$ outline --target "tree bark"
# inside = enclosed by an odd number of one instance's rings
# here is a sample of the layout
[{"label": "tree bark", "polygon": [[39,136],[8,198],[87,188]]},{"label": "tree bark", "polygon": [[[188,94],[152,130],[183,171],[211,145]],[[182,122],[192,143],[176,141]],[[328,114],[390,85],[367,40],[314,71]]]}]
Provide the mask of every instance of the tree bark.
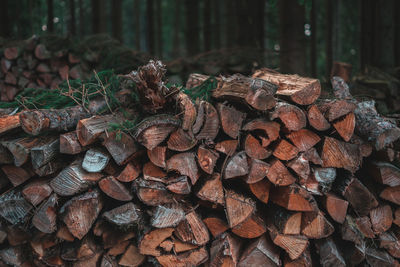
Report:
[{"label": "tree bark", "polygon": [[9,37],[11,33],[10,20],[8,12],[9,12],[8,1],[9,0],[2,0],[4,1],[0,1],[0,36],[5,37]]},{"label": "tree bark", "polygon": [[188,55],[193,55],[199,52],[199,14],[198,16],[199,10],[199,2],[196,0],[185,0],[186,28],[185,33],[186,31],[186,48]]},{"label": "tree bark", "polygon": [[181,49],[180,47],[180,43],[181,19],[181,15],[180,17],[181,11],[181,0],[175,0],[174,3],[174,11],[173,26],[174,24],[173,31],[173,47],[172,54],[174,57],[178,57]]},{"label": "tree bark", "polygon": [[317,13],[316,15],[317,9],[317,2],[316,0],[312,0],[311,17],[311,76],[313,77],[317,77]]},{"label": "tree bark", "polygon": [[162,0],[156,0],[155,6],[156,10],[155,9],[156,19],[156,26],[157,46],[157,54],[159,58],[162,58],[163,48],[163,39],[162,32],[163,34],[162,19]]},{"label": "tree bark", "polygon": [[326,18],[326,70],[326,79],[329,80],[330,76],[330,72],[332,65],[333,60],[332,59],[333,53],[333,49],[332,44],[333,40],[332,35],[333,37],[333,10],[332,12],[333,7],[332,0],[325,0],[325,8],[327,13]]},{"label": "tree bark", "polygon": [[150,54],[154,54],[155,50],[155,46],[154,31],[155,30],[154,23],[154,15],[153,17],[154,11],[154,4],[153,0],[148,0],[146,3],[147,24],[147,49]]},{"label": "tree bark", "polygon": [[92,14],[92,32],[95,34],[102,33],[106,32],[106,18],[105,11],[106,13],[105,6],[105,0],[91,0]]},{"label": "tree bark", "polygon": [[203,27],[203,36],[204,46],[204,50],[207,51],[211,50],[211,30],[212,32],[211,25],[211,0],[206,0],[204,1],[203,14],[203,18],[204,22]]},{"label": "tree bark", "polygon": [[53,0],[47,0],[47,31],[51,33],[54,32],[54,21],[53,4]]},{"label": "tree bark", "polygon": [[141,12],[140,11],[140,0],[134,0],[134,22],[135,36],[134,40],[135,44],[135,48],[136,50],[140,50],[140,44],[141,40],[140,38],[141,34],[140,17]]},{"label": "tree bark", "polygon": [[79,0],[79,31],[80,36],[84,36],[85,32],[85,21],[84,17],[85,17],[84,13],[83,0]]},{"label": "tree bark", "polygon": [[75,7],[75,0],[70,0],[69,3],[70,12],[69,23],[69,34],[73,36],[76,35],[76,24]]},{"label": "tree bark", "polygon": [[122,32],[122,0],[112,0],[112,33],[113,37],[120,41],[122,44],[123,39]]}]

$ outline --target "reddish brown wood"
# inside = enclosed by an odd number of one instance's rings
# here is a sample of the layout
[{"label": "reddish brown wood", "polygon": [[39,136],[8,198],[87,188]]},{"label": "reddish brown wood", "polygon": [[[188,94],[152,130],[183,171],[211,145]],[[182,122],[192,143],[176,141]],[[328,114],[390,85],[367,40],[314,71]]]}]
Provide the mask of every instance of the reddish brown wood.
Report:
[{"label": "reddish brown wood", "polygon": [[308,109],[307,114],[308,120],[311,126],[318,131],[324,131],[328,130],[331,126],[329,122],[326,120],[324,116],[321,112],[317,105],[311,105]]},{"label": "reddish brown wood", "polygon": [[131,162],[127,164],[123,170],[117,177],[115,178],[121,182],[130,182],[134,180],[140,175],[141,171],[140,166]]},{"label": "reddish brown wood", "polygon": [[321,158],[323,162],[323,167],[328,167],[343,168],[352,172],[355,172],[360,167],[361,161],[361,157],[360,152],[358,146],[340,141],[334,138],[329,137],[325,137],[323,148],[321,155]]},{"label": "reddish brown wood", "polygon": [[200,166],[203,171],[209,174],[213,174],[214,168],[219,157],[219,155],[216,151],[209,149],[208,149],[204,146],[200,145],[198,148],[197,153],[197,157],[199,166]]},{"label": "reddish brown wood", "polygon": [[163,241],[171,236],[174,231],[174,228],[164,228],[160,229],[156,229],[149,232],[145,234],[141,240],[139,242],[139,253],[143,255],[147,255],[156,256],[156,257],[161,256],[161,251],[158,247]]},{"label": "reddish brown wood", "polygon": [[136,190],[136,194],[141,202],[147,205],[151,206],[155,206],[164,204],[173,203],[174,201],[172,194],[168,192],[168,191],[163,183],[152,181],[148,181],[141,178],[137,178],[139,179],[134,180],[134,185]]},{"label": "reddish brown wood", "polygon": [[82,148],[81,144],[80,144],[77,136],[76,131],[72,131],[74,132],[71,132],[63,134],[60,135],[60,153],[73,155],[78,154],[81,152],[82,152]]},{"label": "reddish brown wood", "polygon": [[147,150],[147,154],[150,161],[155,165],[159,167],[164,168],[166,167],[166,153],[167,147],[165,146],[158,146],[151,150]]},{"label": "reddish brown wood", "polygon": [[299,235],[286,235],[278,233],[277,229],[273,226],[269,225],[268,228],[271,239],[275,245],[280,247],[281,248],[286,251],[292,261],[293,260],[299,258],[304,252],[307,248],[309,244],[309,242],[307,238],[303,236]]},{"label": "reddish brown wood", "polygon": [[237,148],[238,144],[238,140],[225,140],[216,144],[215,147],[216,150],[227,155],[228,156],[232,156],[235,152]]},{"label": "reddish brown wood", "polygon": [[273,119],[280,119],[285,127],[290,131],[297,131],[305,127],[307,122],[307,120],[305,114],[299,107],[283,102],[279,102],[275,107],[274,111],[270,114],[270,118]]},{"label": "reddish brown wood", "polygon": [[169,254],[156,257],[159,263],[163,266],[169,267],[173,267],[178,266],[178,267],[191,266],[198,266],[204,263],[208,260],[208,254],[207,250],[203,247],[201,247],[201,248],[176,255],[174,254]]},{"label": "reddish brown wood", "polygon": [[378,182],[382,184],[391,186],[392,187],[399,186],[400,184],[400,169],[394,165],[391,164],[387,162],[370,162],[367,166],[369,175],[370,175]]},{"label": "reddish brown wood", "polygon": [[185,214],[184,210],[182,206],[178,204],[168,204],[170,205],[159,206],[155,208],[154,213],[151,219],[151,225],[154,227],[159,228],[176,227],[181,221],[185,219]]},{"label": "reddish brown wood", "polygon": [[143,165],[143,178],[146,180],[148,180],[160,182],[165,182],[165,181],[167,178],[167,174],[160,168],[156,166],[150,162],[148,162]]},{"label": "reddish brown wood", "polygon": [[166,188],[170,191],[176,194],[180,194],[185,195],[190,193],[191,191],[191,186],[189,180],[187,176],[179,176],[179,177],[172,179],[167,182],[167,184]]},{"label": "reddish brown wood", "polygon": [[352,112],[344,116],[344,117],[333,123],[333,125],[336,130],[343,139],[344,141],[348,142],[351,138],[353,135],[355,127],[356,122],[354,113]]},{"label": "reddish brown wood", "polygon": [[43,205],[41,205],[39,209],[36,212],[32,219],[32,223],[36,228],[42,232],[47,233],[51,233],[55,231],[56,231],[57,226],[56,225],[56,217],[57,219],[56,207],[57,201],[58,199],[56,194],[52,194]]},{"label": "reddish brown wood", "polygon": [[397,187],[387,187],[381,191],[380,195],[378,196],[383,199],[389,201],[398,205],[400,205],[400,186],[395,186]]},{"label": "reddish brown wood", "polygon": [[82,119],[78,122],[76,130],[78,139],[82,146],[86,146],[95,142],[99,136],[105,132],[109,127],[110,123],[118,123],[118,120],[112,115],[105,115],[103,116],[94,116],[86,119]]},{"label": "reddish brown wood", "polygon": [[184,220],[178,225],[175,231],[175,236],[184,242],[189,243],[200,246],[205,245],[210,239],[209,233],[207,228],[203,222],[200,217],[195,211],[190,211],[192,212],[187,213]]},{"label": "reddish brown wood", "polygon": [[21,167],[17,167],[13,165],[4,165],[0,167],[2,168],[1,169],[12,184],[15,187],[21,184],[22,184],[34,176],[34,174],[31,169]]},{"label": "reddish brown wood", "polygon": [[263,132],[265,136],[264,140],[267,140],[268,140],[268,142],[263,144],[268,144],[276,140],[279,138],[280,125],[279,123],[265,120],[266,119],[258,118],[260,119],[255,119],[251,121],[244,125],[242,130],[247,131],[255,131],[259,130]]},{"label": "reddish brown wood", "polygon": [[223,131],[229,136],[234,139],[237,139],[243,122],[246,116],[246,114],[239,111],[232,107],[219,103],[217,106],[218,111]]},{"label": "reddish brown wood", "polygon": [[269,198],[269,194],[271,186],[271,184],[266,178],[255,183],[249,184],[249,187],[251,191],[257,198],[257,199],[266,204],[268,203]]},{"label": "reddish brown wood", "polygon": [[123,165],[127,163],[134,155],[139,149],[137,145],[134,141],[132,137],[126,133],[122,132],[118,134],[118,138],[116,131],[107,135],[104,139],[102,144],[107,150],[118,165]]},{"label": "reddish brown wood", "polygon": [[186,131],[191,130],[197,116],[197,112],[196,108],[194,104],[191,100],[188,95],[181,92],[176,96],[180,105],[181,109],[183,113],[182,125],[182,129]]},{"label": "reddish brown wood", "polygon": [[292,160],[287,163],[286,165],[294,171],[300,178],[304,179],[308,179],[308,178],[310,174],[310,165],[304,154],[300,154],[299,156]]},{"label": "reddish brown wood", "polygon": [[383,206],[379,206],[376,208],[371,210],[369,214],[374,232],[379,235],[380,234],[388,230],[389,230],[392,225],[393,220],[392,211],[391,207],[388,205],[381,205]]},{"label": "reddish brown wood", "polygon": [[255,210],[255,201],[231,190],[225,190],[225,211],[229,226],[232,228],[238,225],[243,222],[253,214]]},{"label": "reddish brown wood", "polygon": [[198,140],[206,139],[207,140],[214,140],[217,135],[219,131],[220,125],[219,117],[216,109],[209,103],[205,101],[201,101],[198,107],[196,122],[193,126],[193,132]]},{"label": "reddish brown wood", "polygon": [[302,255],[298,258],[294,260],[291,260],[289,256],[286,255],[284,259],[284,266],[287,267],[309,267],[313,266],[313,264],[312,259],[310,254],[310,250],[307,248]]},{"label": "reddish brown wood", "polygon": [[193,152],[183,152],[185,153],[180,153],[173,156],[167,161],[167,170],[170,171],[176,171],[182,175],[188,176],[191,180],[193,186],[196,183],[200,176],[195,157],[196,157],[195,153]]},{"label": "reddish brown wood", "polygon": [[265,233],[266,231],[266,226],[264,221],[260,216],[259,214],[253,213],[253,214],[249,216],[249,217],[239,224],[233,227],[232,230],[233,233],[240,237],[250,239],[259,237]]},{"label": "reddish brown wood", "polygon": [[313,147],[320,141],[320,137],[318,135],[311,131],[307,129],[302,129],[296,132],[292,132],[286,136],[301,152],[307,151]]},{"label": "reddish brown wood", "polygon": [[22,191],[23,196],[32,204],[36,206],[42,202],[45,199],[52,193],[52,189],[49,185],[47,180],[37,180],[39,181],[35,181],[31,182],[24,187]]},{"label": "reddish brown wood", "polygon": [[295,184],[283,187],[277,187],[273,190],[271,190],[270,196],[270,200],[276,204],[289,210],[296,211],[313,211],[317,208],[315,206],[316,204],[313,198],[306,190]]},{"label": "reddish brown wood", "polygon": [[111,176],[110,176],[103,179],[99,182],[99,186],[102,191],[108,196],[117,200],[124,201],[128,201],[132,200],[133,197],[126,187],[113,177]]},{"label": "reddish brown wood", "polygon": [[242,244],[241,240],[235,237],[229,233],[224,233],[212,242],[210,250],[210,266],[237,266],[240,259],[240,252]]},{"label": "reddish brown wood", "polygon": [[270,167],[267,174],[267,178],[268,178],[270,182],[278,186],[286,186],[292,184],[296,181],[295,177],[291,174],[282,162],[277,159],[275,159],[270,163]]},{"label": "reddish brown wood", "polygon": [[102,216],[108,221],[116,225],[121,227],[125,226],[129,226],[134,224],[138,225],[143,222],[141,221],[143,220],[142,213],[139,207],[133,203],[131,202],[127,202],[129,203],[124,204],[106,212],[104,212]]},{"label": "reddish brown wood", "polygon": [[225,204],[224,197],[224,191],[220,175],[218,173],[214,173],[211,179],[207,179],[199,190],[196,195],[199,198],[213,203],[218,204],[223,206]]},{"label": "reddish brown wood", "polygon": [[278,206],[273,206],[268,210],[267,217],[267,221],[268,225],[281,234],[286,235],[299,235],[301,231],[302,216],[302,212],[292,212]]},{"label": "reddish brown wood", "polygon": [[139,266],[144,262],[145,258],[145,256],[140,254],[138,248],[135,246],[131,244],[126,250],[120,259],[118,263],[119,264],[123,266]]},{"label": "reddish brown wood", "polygon": [[281,139],[278,144],[275,148],[273,152],[273,155],[277,158],[281,160],[290,160],[297,156],[297,155],[299,152],[299,150],[294,146],[287,141],[283,139]]},{"label": "reddish brown wood", "polygon": [[58,229],[57,234],[56,232],[56,237],[66,241],[70,242],[74,241],[74,236],[70,233],[68,229],[65,225],[61,225]]},{"label": "reddish brown wood", "polygon": [[388,266],[386,267],[393,266],[397,266],[400,264],[395,260],[385,251],[376,249],[371,247],[367,247],[366,250],[366,262],[371,266]]},{"label": "reddish brown wood", "polygon": [[237,153],[230,158],[229,159],[226,165],[224,172],[224,179],[229,179],[247,175],[249,172],[249,168],[247,158],[245,151],[242,151]]},{"label": "reddish brown wood", "polygon": [[250,167],[249,174],[243,179],[247,182],[245,183],[251,184],[256,183],[260,181],[265,178],[269,171],[270,165],[267,163],[263,161],[255,159],[252,159],[250,163]]},{"label": "reddish brown wood", "polygon": [[167,142],[168,148],[168,149],[181,152],[187,151],[193,148],[197,143],[197,139],[196,139],[191,131],[185,131],[181,128],[179,128],[179,129],[171,133],[171,134]]},{"label": "reddish brown wood", "polygon": [[333,220],[337,222],[342,224],[345,220],[347,212],[348,205],[348,201],[347,201],[332,193],[327,193],[326,195],[325,193],[323,204],[327,212]]},{"label": "reddish brown wood", "polygon": [[203,219],[204,224],[205,224],[212,235],[215,239],[217,237],[228,230],[229,228],[229,227],[226,222],[222,219],[217,217],[208,217]]},{"label": "reddish brown wood", "polygon": [[275,246],[268,236],[264,235],[251,242],[246,248],[241,255],[240,261],[238,266],[281,266],[280,253],[279,249]]},{"label": "reddish brown wood", "polygon": [[331,122],[336,120],[354,111],[356,107],[356,104],[348,100],[332,99],[325,99],[327,100],[322,100],[319,104],[318,102],[319,108],[325,116],[328,121]]},{"label": "reddish brown wood", "polygon": [[319,212],[304,212],[302,216],[302,228],[301,233],[308,238],[317,239],[325,238],[329,236],[334,232],[334,228],[332,224],[329,222],[321,211],[317,211]]},{"label": "reddish brown wood", "polygon": [[245,140],[245,144],[244,145],[246,153],[248,156],[254,159],[264,159],[270,156],[271,152],[263,147],[259,140],[251,134],[248,134]]},{"label": "reddish brown wood", "polygon": [[398,230],[394,231],[388,231],[383,233],[379,235],[380,247],[380,248],[384,248],[390,255],[396,258],[400,258],[400,243],[399,239],[400,235]]},{"label": "reddish brown wood", "polygon": [[3,134],[8,132],[19,127],[20,127],[20,123],[19,114],[15,114],[17,115],[9,115],[1,116],[0,119],[0,134]]}]

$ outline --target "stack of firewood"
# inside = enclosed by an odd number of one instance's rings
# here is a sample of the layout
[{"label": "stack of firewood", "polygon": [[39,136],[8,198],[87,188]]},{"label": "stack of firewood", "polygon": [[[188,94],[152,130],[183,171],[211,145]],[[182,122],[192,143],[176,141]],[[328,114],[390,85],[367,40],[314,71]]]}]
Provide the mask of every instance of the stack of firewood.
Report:
[{"label": "stack of firewood", "polygon": [[[191,75],[184,90],[165,86],[163,79],[164,70],[161,62],[152,62],[124,77],[131,82],[140,102],[135,111],[140,118],[134,129],[109,131],[111,126],[122,122],[118,112],[92,116],[91,109],[79,106],[58,110],[27,110],[0,118],[1,147],[0,208],[0,263],[18,266],[128,266],[153,265],[172,266],[311,266],[320,263],[324,266],[396,266],[400,253],[400,192],[399,145],[400,129],[376,112],[373,102],[357,102],[349,93],[347,85],[340,79],[333,77],[334,99],[319,99],[321,87],[318,80],[291,75],[284,75],[265,69],[259,70],[251,77],[239,75],[213,78],[198,74]],[[215,82],[216,88],[208,89]]]}]

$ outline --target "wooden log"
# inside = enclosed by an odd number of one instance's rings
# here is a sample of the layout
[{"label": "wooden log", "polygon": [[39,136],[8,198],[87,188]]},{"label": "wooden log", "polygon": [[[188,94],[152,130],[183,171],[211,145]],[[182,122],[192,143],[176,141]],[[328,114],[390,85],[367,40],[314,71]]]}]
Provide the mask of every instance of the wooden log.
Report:
[{"label": "wooden log", "polygon": [[196,120],[193,126],[193,132],[198,140],[204,140],[202,139],[213,141],[219,132],[220,124],[218,113],[213,105],[205,101],[201,101],[198,107],[198,110]]},{"label": "wooden log", "polygon": [[108,176],[100,181],[99,184],[100,189],[108,196],[114,199],[122,201],[128,201],[132,200],[133,196],[125,186],[112,176]]},{"label": "wooden log", "polygon": [[325,100],[321,100],[318,104],[319,108],[329,122],[332,122],[350,113],[354,112],[356,106],[352,101],[340,99],[327,99]]},{"label": "wooden log", "polygon": [[357,104],[357,107],[354,112],[356,117],[356,130],[358,134],[362,137],[366,138],[374,144],[376,150],[380,150],[392,143],[400,138],[400,130],[395,124],[390,121],[379,115],[374,106],[376,102],[372,101],[365,101]]},{"label": "wooden log", "polygon": [[147,181],[143,179],[139,178],[134,181],[134,186],[136,191],[136,195],[137,195],[140,201],[147,205],[151,206],[155,206],[164,204],[173,203],[174,201],[172,194],[168,191],[163,183],[152,181]]},{"label": "wooden log", "polygon": [[307,117],[309,122],[312,127],[318,131],[324,131],[328,130],[331,126],[331,124],[326,120],[324,116],[320,110],[317,105],[311,105],[308,109],[307,113]]},{"label": "wooden log", "polygon": [[313,262],[311,257],[310,250],[307,248],[302,255],[298,258],[294,260],[291,260],[289,256],[285,255],[285,257],[283,263],[285,267],[296,267],[298,266],[309,267],[313,266]]},{"label": "wooden log", "polygon": [[229,179],[247,175],[249,172],[249,168],[247,158],[245,151],[242,151],[237,153],[230,158],[229,159],[226,165],[224,172],[224,179]]},{"label": "wooden log", "polygon": [[217,204],[224,206],[225,202],[224,197],[224,191],[222,183],[220,174],[216,173],[214,173],[211,179],[207,179],[196,194],[197,197],[203,200],[208,201],[212,203]]},{"label": "wooden log", "polygon": [[162,228],[160,229],[155,229],[145,234],[141,240],[139,242],[139,253],[143,255],[149,255],[154,256],[156,257],[161,256],[161,251],[158,247],[162,242],[171,236],[174,231],[174,228]]},{"label": "wooden log", "polygon": [[252,213],[249,217],[239,224],[233,227],[232,230],[233,233],[240,237],[250,239],[259,237],[265,233],[267,229],[264,221],[260,216],[260,215],[256,213]]},{"label": "wooden log", "polygon": [[280,234],[287,235],[298,235],[301,233],[302,213],[298,212],[289,211],[285,209],[275,205],[270,207],[267,213],[267,226]]},{"label": "wooden log", "polygon": [[368,215],[370,210],[378,206],[378,202],[374,196],[357,178],[353,177],[347,177],[343,182],[339,188],[339,190],[344,198],[348,201],[355,211],[361,216]]},{"label": "wooden log", "polygon": [[51,53],[49,52],[44,44],[38,44],[35,49],[34,53],[37,59],[38,58],[40,60],[45,60],[50,58],[51,57]]},{"label": "wooden log", "polygon": [[344,222],[346,217],[348,205],[348,201],[347,201],[332,193],[326,193],[324,197],[323,204],[327,212],[333,220],[341,224]]},{"label": "wooden log", "polygon": [[366,262],[371,266],[378,266],[385,267],[396,266],[399,264],[385,251],[376,249],[371,247],[367,247],[366,250]]},{"label": "wooden log", "polygon": [[270,192],[270,200],[276,204],[289,210],[296,211],[316,211],[316,203],[314,199],[306,190],[295,184],[283,187],[277,187]]},{"label": "wooden log", "polygon": [[155,165],[162,168],[166,168],[166,153],[167,147],[165,146],[158,146],[151,150],[147,150],[147,154],[150,161]]},{"label": "wooden log", "polygon": [[140,254],[138,248],[135,246],[131,244],[126,250],[120,259],[118,263],[119,265],[124,266],[130,266],[134,267],[139,266],[144,262],[146,258],[145,256]]},{"label": "wooden log", "polygon": [[54,138],[50,138],[46,140],[46,143],[43,143],[37,146],[31,148],[30,152],[32,161],[32,165],[34,169],[37,169],[48,163],[56,158],[59,152],[60,142],[59,143],[59,138],[55,137]]},{"label": "wooden log", "polygon": [[371,210],[369,214],[374,232],[378,235],[388,230],[389,230],[392,225],[393,220],[392,211],[391,207],[388,205],[381,205],[376,208]]},{"label": "wooden log", "polygon": [[142,213],[139,207],[133,203],[129,202],[123,205],[122,205],[103,213],[102,217],[106,219],[108,221],[118,226],[128,226],[134,224],[139,225],[142,219]]},{"label": "wooden log", "polygon": [[249,122],[244,125],[242,130],[247,131],[256,131],[258,130],[263,132],[266,138],[262,139],[264,140],[263,145],[265,147],[269,145],[269,143],[273,142],[279,138],[280,124],[276,122],[267,121],[267,120],[258,118],[260,119],[255,119]]},{"label": "wooden log", "polygon": [[292,184],[296,181],[295,177],[292,175],[281,161],[277,159],[275,159],[270,163],[270,167],[266,176],[267,176],[268,180],[275,185],[280,186],[286,186]]},{"label": "wooden log", "polygon": [[62,134],[60,136],[60,153],[65,154],[75,155],[80,153],[81,151],[82,153],[82,147],[79,142],[76,131],[73,131],[68,133]]},{"label": "wooden log", "polygon": [[240,259],[240,252],[242,244],[241,240],[235,237],[229,233],[224,233],[212,242],[210,250],[210,266],[237,266]]},{"label": "wooden log", "polygon": [[36,206],[42,202],[45,199],[52,193],[52,189],[49,185],[47,180],[38,180],[29,183],[23,188],[22,193],[25,199],[27,199],[32,205]]},{"label": "wooden log", "polygon": [[209,174],[213,174],[214,168],[219,157],[219,155],[216,151],[209,149],[202,145],[201,144],[198,148],[197,153],[197,157],[199,165],[203,171]]},{"label": "wooden log", "polygon": [[323,162],[323,167],[343,168],[351,172],[358,170],[361,164],[361,157],[358,145],[343,142],[331,137],[325,137],[321,158]]},{"label": "wooden log", "polygon": [[218,217],[208,217],[203,219],[204,224],[205,224],[210,232],[214,238],[216,238],[220,235],[225,232],[229,229],[229,227],[226,222],[226,221]]},{"label": "wooden log", "polygon": [[350,140],[353,135],[355,127],[356,122],[354,113],[352,112],[346,115],[342,118],[335,122],[333,122],[333,125],[336,130],[343,139],[343,140],[347,142],[350,141]]},{"label": "wooden log", "polygon": [[201,247],[201,248],[176,255],[174,254],[169,254],[156,257],[159,263],[163,266],[169,267],[173,267],[178,266],[176,267],[195,266],[199,266],[204,263],[208,260],[208,254],[207,250],[203,247]]},{"label": "wooden log", "polygon": [[91,115],[80,106],[76,106],[63,109],[53,109],[31,110],[26,110],[21,112],[19,116],[22,129],[27,133],[33,135],[38,135],[45,132],[52,131],[59,132],[71,130],[77,126],[78,121],[89,117]]},{"label": "wooden log", "polygon": [[238,266],[281,266],[280,252],[276,246],[273,243],[267,235],[263,235],[250,243],[243,252],[240,259]]},{"label": "wooden log", "polygon": [[400,185],[400,169],[394,165],[391,164],[387,162],[377,162],[373,161],[375,162],[371,162],[367,165],[368,173],[371,176],[379,183],[393,187],[398,186]]},{"label": "wooden log", "polygon": [[196,108],[194,104],[191,100],[188,95],[182,92],[180,92],[177,96],[178,101],[180,106],[183,113],[182,125],[182,129],[185,131],[191,130],[197,116],[197,112]]},{"label": "wooden log", "polygon": [[167,171],[172,171],[170,170],[176,171],[182,175],[188,176],[191,180],[193,186],[196,183],[200,176],[195,157],[196,157],[195,153],[193,152],[183,152],[185,153],[180,153],[173,156],[167,161]]},{"label": "wooden log", "polygon": [[99,173],[89,173],[84,170],[81,166],[81,160],[77,160],[70,165],[66,168],[61,171],[57,176],[50,181],[50,186],[58,195],[63,196],[71,196],[76,194],[85,190],[90,186],[94,184],[104,176]]},{"label": "wooden log", "polygon": [[323,266],[343,266],[343,267],[347,266],[345,261],[341,253],[335,243],[331,238],[326,238],[328,239],[321,239],[316,241],[316,246],[320,256],[320,264]]},{"label": "wooden log", "polygon": [[373,232],[372,231],[370,221],[368,217],[366,216],[359,218],[355,218],[351,215],[347,215],[345,220],[341,227],[341,238],[344,240],[350,241],[360,246],[364,243],[366,237],[374,238],[375,236]]},{"label": "wooden log", "polygon": [[298,104],[303,105],[309,105],[316,101],[320,95],[321,91],[321,86],[319,80],[310,78],[302,77],[295,75],[287,75],[276,72],[269,69],[264,68],[259,70],[255,71],[252,77],[262,79],[277,85],[279,86],[276,92],[277,96],[282,96],[290,98],[290,100]]},{"label": "wooden log", "polygon": [[328,168],[318,167],[313,169],[313,177],[318,184],[319,189],[322,193],[326,193],[330,191],[335,180],[337,175],[336,169],[334,168]]},{"label": "wooden log", "polygon": [[259,140],[251,134],[248,134],[246,137],[244,146],[245,148],[246,154],[250,157],[254,159],[264,159],[270,156],[272,152],[263,147]]},{"label": "wooden log", "polygon": [[334,228],[332,224],[329,222],[321,211],[317,211],[319,212],[304,212],[302,216],[302,228],[301,233],[305,236],[312,239],[318,239],[325,238],[329,236],[334,232]]},{"label": "wooden log", "polygon": [[75,238],[74,237],[69,231],[67,227],[63,224],[61,225],[60,225],[57,231],[56,236],[57,238],[70,242],[74,241]]},{"label": "wooden log", "polygon": [[90,173],[93,173],[100,172],[105,168],[108,163],[110,159],[110,157],[106,152],[99,149],[98,149],[93,148],[88,150],[85,154],[82,164],[82,168],[86,171]]},{"label": "wooden log", "polygon": [[118,138],[116,132],[113,132],[105,136],[102,143],[114,160],[118,165],[123,165],[127,163],[135,154],[139,149],[131,136],[123,132],[118,133]]},{"label": "wooden log", "polygon": [[267,175],[269,171],[270,165],[267,163],[263,161],[256,159],[252,159],[250,163],[250,167],[249,174],[243,179],[247,182],[245,183],[251,184],[256,183],[264,179]]},{"label": "wooden log", "polygon": [[291,133],[287,135],[287,137],[298,149],[298,150],[302,152],[307,151],[313,147],[321,140],[319,136],[313,132],[307,129],[300,129],[299,131],[291,132]]},{"label": "wooden log", "polygon": [[9,247],[1,249],[0,252],[0,258],[7,264],[14,266],[22,266],[23,263],[26,257],[22,246],[13,246],[15,247],[10,246]]},{"label": "wooden log", "polygon": [[205,245],[210,239],[209,233],[207,228],[203,222],[198,214],[194,211],[190,211],[190,212],[186,214],[185,219],[179,223],[175,230],[175,236],[182,241],[188,243],[199,246]]},{"label": "wooden log", "polygon": [[175,253],[179,253],[196,249],[199,247],[193,244],[185,243],[173,237],[172,240],[173,245],[173,249]]},{"label": "wooden log", "polygon": [[246,117],[246,114],[239,111],[233,107],[232,107],[219,103],[217,106],[217,108],[219,115],[223,131],[229,136],[234,139],[237,139],[243,122]]},{"label": "wooden log", "polygon": [[238,140],[223,140],[225,141],[218,142],[215,146],[215,150],[217,150],[217,151],[225,154],[228,156],[232,156],[235,152],[238,145]]},{"label": "wooden log", "polygon": [[141,172],[140,166],[131,162],[127,164],[123,170],[117,177],[115,178],[121,182],[130,182],[134,180],[138,177]]},{"label": "wooden log", "polygon": [[17,167],[13,165],[4,165],[0,167],[2,168],[1,169],[4,173],[13,186],[15,187],[21,184],[22,184],[34,176],[34,173],[29,168]]},{"label": "wooden log", "polygon": [[300,154],[299,156],[292,160],[287,163],[287,166],[293,170],[301,179],[308,179],[308,178],[310,174],[310,165],[304,154]]},{"label": "wooden log", "polygon": [[39,231],[46,233],[52,233],[56,231],[57,227],[56,223],[57,215],[56,209],[57,201],[58,199],[56,194],[52,194],[43,205],[41,205],[39,209],[36,212],[32,219],[32,225],[36,227]]},{"label": "wooden log", "polygon": [[100,212],[103,207],[103,201],[99,191],[98,190],[94,190],[84,194],[76,196],[64,204],[60,211],[63,215],[63,220],[68,229],[75,238],[81,239],[87,234],[95,220],[96,220]]},{"label": "wooden log", "polygon": [[9,150],[0,143],[0,164],[12,164],[14,159],[13,158],[13,157]]},{"label": "wooden log", "polygon": [[249,184],[249,187],[251,191],[257,198],[257,199],[266,204],[268,203],[269,198],[269,194],[271,186],[271,184],[266,178],[255,183]]},{"label": "wooden log", "polygon": [[229,227],[232,228],[238,225],[246,220],[250,216],[255,212],[256,205],[255,201],[250,198],[248,198],[231,190],[225,190],[225,212],[227,219]]},{"label": "wooden log", "polygon": [[283,102],[279,102],[275,107],[274,111],[270,114],[270,118],[271,120],[276,119],[280,119],[285,127],[290,131],[297,131],[305,127],[307,122],[307,120],[305,114],[299,107]]},{"label": "wooden log", "polygon": [[60,158],[58,158],[54,160],[47,163],[41,167],[37,168],[39,169],[34,169],[35,174],[36,174],[40,177],[48,176],[56,173],[60,170],[65,167],[65,161]]},{"label": "wooden log", "polygon": [[393,215],[394,219],[393,217],[393,223],[397,225],[398,227],[400,224],[400,208],[396,208]]},{"label": "wooden log", "polygon": [[187,151],[193,148],[197,143],[197,139],[196,139],[191,131],[185,131],[181,128],[179,128],[179,129],[171,133],[171,134],[167,142],[168,149],[181,152]]},{"label": "wooden log", "polygon": [[12,190],[5,193],[0,196],[0,216],[8,222],[14,225],[25,221],[32,207],[23,197],[21,192],[15,191],[16,190]]},{"label": "wooden log", "polygon": [[398,230],[396,231],[387,231],[380,234],[379,237],[380,244],[380,248],[384,248],[391,256],[395,258],[399,258],[400,256],[400,247],[399,234]]},{"label": "wooden log", "polygon": [[10,132],[11,130],[19,128],[21,124],[20,123],[19,114],[15,114],[17,115],[9,115],[1,116],[0,119],[0,134],[2,134]]},{"label": "wooden log", "polygon": [[389,201],[398,205],[400,205],[400,186],[393,187],[389,187],[389,186],[382,190],[379,196],[383,199]]},{"label": "wooden log", "polygon": [[268,228],[271,239],[275,245],[279,246],[281,248],[286,251],[292,261],[300,257],[304,252],[307,248],[309,244],[309,242],[307,238],[301,235],[288,235],[280,234],[277,230],[273,225],[268,225]]},{"label": "wooden log", "polygon": [[185,195],[189,194],[191,191],[191,186],[189,180],[187,176],[180,176],[176,178],[168,181],[167,184],[166,188],[170,191],[176,194],[180,194]]},{"label": "wooden log", "polygon": [[112,115],[105,115],[103,116],[93,116],[89,118],[79,120],[77,126],[76,131],[79,141],[82,146],[86,146],[95,142],[99,136],[105,132],[109,128],[111,123],[118,123],[117,119]]},{"label": "wooden log", "polygon": [[185,219],[185,212],[182,206],[182,205],[174,203],[175,204],[164,205],[158,206],[153,210],[153,214],[151,218],[151,226],[155,227],[156,228],[161,228],[176,227],[181,221]]}]

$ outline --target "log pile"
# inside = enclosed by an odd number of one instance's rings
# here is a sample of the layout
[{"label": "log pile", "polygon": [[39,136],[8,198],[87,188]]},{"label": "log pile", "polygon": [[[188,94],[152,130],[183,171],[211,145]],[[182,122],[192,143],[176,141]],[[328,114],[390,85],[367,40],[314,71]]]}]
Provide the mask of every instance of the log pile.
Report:
[{"label": "log pile", "polygon": [[[265,69],[256,71],[252,77],[237,75],[216,78],[216,88],[203,94],[194,101],[189,96],[198,95],[211,80],[207,75],[191,74],[184,91],[166,87],[163,81],[164,69],[160,62],[152,62],[125,76],[135,83],[141,105],[137,106],[140,118],[132,131],[110,131],[109,127],[119,119],[116,113],[91,116],[77,107],[61,110],[26,110],[17,115],[0,116],[1,145],[0,208],[0,265],[29,266],[219,266],[311,266],[320,264],[324,266],[397,266],[400,255],[400,167],[399,127],[377,113],[372,102],[358,102],[352,98],[343,80],[333,77],[334,99],[320,99],[320,85],[318,80],[292,75],[284,75]],[[68,123],[60,126],[59,114],[69,114]]]}]

